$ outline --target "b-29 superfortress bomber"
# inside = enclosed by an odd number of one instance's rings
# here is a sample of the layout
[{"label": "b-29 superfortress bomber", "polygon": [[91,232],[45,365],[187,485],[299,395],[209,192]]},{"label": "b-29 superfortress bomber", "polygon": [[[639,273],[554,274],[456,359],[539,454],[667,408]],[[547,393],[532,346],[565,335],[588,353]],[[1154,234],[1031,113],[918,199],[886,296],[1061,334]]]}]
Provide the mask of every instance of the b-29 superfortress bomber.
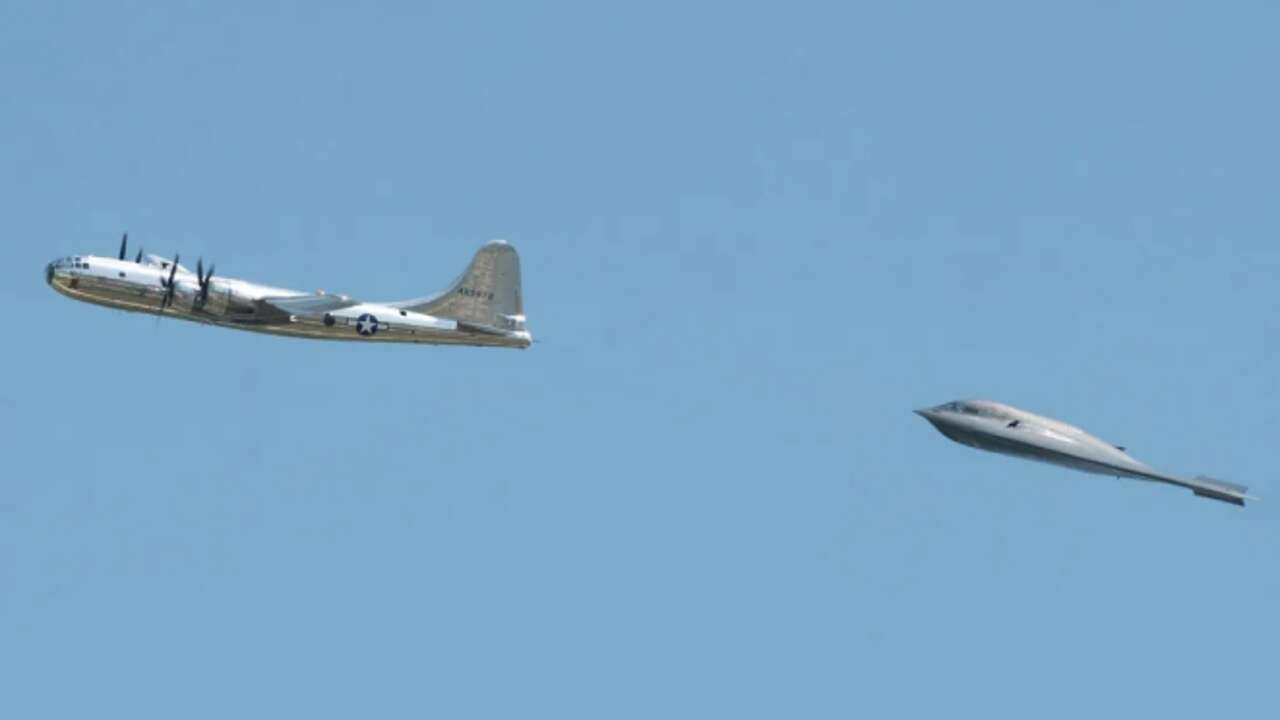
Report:
[{"label": "b-29 superfortress bomber", "polygon": [[192,273],[176,256],[171,260],[139,251],[133,259],[128,258],[128,235],[124,234],[117,257],[71,256],[47,264],[46,282],[57,291],[73,299],[119,309],[159,315],[242,330],[315,339],[527,348],[533,341],[524,316],[519,258],[514,247],[503,241],[493,241],[481,247],[464,273],[444,291],[430,297],[394,302],[362,302],[346,295],[288,290],[215,275],[212,264],[206,272],[201,259]]}]

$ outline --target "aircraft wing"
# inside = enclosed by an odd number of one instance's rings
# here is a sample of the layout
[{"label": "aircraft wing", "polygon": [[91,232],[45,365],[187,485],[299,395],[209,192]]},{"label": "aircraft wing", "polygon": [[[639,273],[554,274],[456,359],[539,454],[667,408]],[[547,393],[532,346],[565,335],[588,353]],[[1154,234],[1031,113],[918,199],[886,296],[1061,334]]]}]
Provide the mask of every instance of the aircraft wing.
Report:
[{"label": "aircraft wing", "polygon": [[261,298],[255,302],[260,320],[272,323],[287,323],[294,317],[311,318],[321,318],[327,313],[357,305],[359,303],[347,296],[324,294],[271,297]]},{"label": "aircraft wing", "polygon": [[1185,486],[1193,490],[1194,495],[1219,500],[1233,504],[1243,506],[1246,499],[1254,499],[1247,495],[1248,488],[1244,486],[1219,480],[1204,476],[1197,476],[1193,480],[1185,481]]},{"label": "aircraft wing", "polygon": [[1248,495],[1248,487],[1201,475],[1191,478],[1165,474],[1155,471],[1130,470],[1126,474],[1136,477],[1163,482],[1189,489],[1197,496],[1218,500],[1232,504],[1241,506],[1245,505],[1246,500],[1257,500],[1252,496]]}]

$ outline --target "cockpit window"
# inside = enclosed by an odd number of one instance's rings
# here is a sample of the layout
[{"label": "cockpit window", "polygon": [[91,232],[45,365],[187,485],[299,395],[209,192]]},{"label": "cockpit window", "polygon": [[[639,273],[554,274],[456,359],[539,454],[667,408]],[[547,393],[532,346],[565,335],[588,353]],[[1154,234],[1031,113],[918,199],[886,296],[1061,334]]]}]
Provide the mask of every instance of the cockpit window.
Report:
[{"label": "cockpit window", "polygon": [[943,410],[967,415],[1008,420],[1013,420],[1014,416],[1008,412],[987,402],[977,402],[959,401],[948,403],[942,406]]}]

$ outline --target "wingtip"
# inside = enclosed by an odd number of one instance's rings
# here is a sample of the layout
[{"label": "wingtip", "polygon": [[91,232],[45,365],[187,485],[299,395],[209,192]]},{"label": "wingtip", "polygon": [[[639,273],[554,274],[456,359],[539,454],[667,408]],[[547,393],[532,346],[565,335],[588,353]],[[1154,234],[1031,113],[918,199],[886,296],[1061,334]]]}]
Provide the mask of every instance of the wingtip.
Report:
[{"label": "wingtip", "polygon": [[1205,487],[1193,487],[1192,490],[1194,495],[1205,498],[1217,500],[1242,507],[1246,506],[1246,501],[1251,502],[1257,501],[1259,499],[1242,492],[1235,492],[1219,488]]}]

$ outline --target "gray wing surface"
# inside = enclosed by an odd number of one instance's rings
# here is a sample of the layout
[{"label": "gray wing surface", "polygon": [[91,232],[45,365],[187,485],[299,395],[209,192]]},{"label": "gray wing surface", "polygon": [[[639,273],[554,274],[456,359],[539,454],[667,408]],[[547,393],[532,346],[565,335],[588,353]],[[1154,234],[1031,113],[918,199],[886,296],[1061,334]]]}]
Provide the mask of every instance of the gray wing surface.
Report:
[{"label": "gray wing surface", "polygon": [[322,317],[327,313],[351,307],[359,303],[346,296],[322,294],[310,295],[273,297],[260,298],[257,302],[260,317],[264,322],[283,323],[289,322],[293,317],[316,318]]},{"label": "gray wing surface", "polygon": [[1192,479],[1183,477],[1165,474],[1155,471],[1150,472],[1130,470],[1128,474],[1138,477],[1167,483],[1192,490],[1196,496],[1213,499],[1241,506],[1245,506],[1245,501],[1258,499],[1247,494],[1248,487],[1204,476],[1198,476]]},{"label": "gray wing surface", "polygon": [[1191,480],[1184,481],[1186,487],[1192,489],[1195,495],[1219,500],[1237,505],[1244,506],[1246,499],[1252,499],[1247,494],[1248,488],[1245,486],[1227,482],[1203,476],[1198,476]]}]

